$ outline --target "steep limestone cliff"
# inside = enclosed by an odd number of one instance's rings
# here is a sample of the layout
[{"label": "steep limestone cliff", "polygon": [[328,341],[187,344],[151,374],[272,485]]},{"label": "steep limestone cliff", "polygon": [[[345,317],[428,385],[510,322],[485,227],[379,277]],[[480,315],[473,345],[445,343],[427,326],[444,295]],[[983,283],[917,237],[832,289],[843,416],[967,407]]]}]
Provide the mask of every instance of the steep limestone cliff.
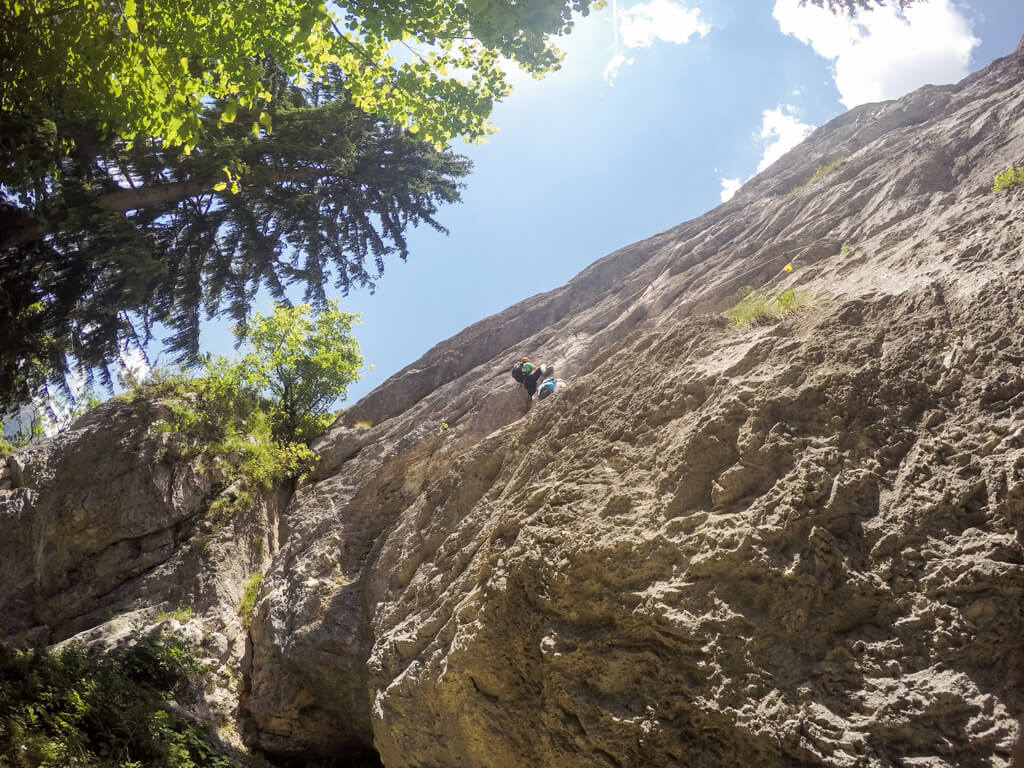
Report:
[{"label": "steep limestone cliff", "polygon": [[[245,655],[242,705],[253,743],[275,756],[334,761],[373,747],[387,766],[1008,766],[1024,695],[1024,187],[993,193],[992,176],[1024,158],[1024,46],[955,86],[923,88],[898,101],[862,106],[831,121],[713,212],[601,259],[562,288],[516,305],[439,345],[347,411],[318,446],[322,464],[279,514],[259,513],[274,537]],[[165,522],[136,530],[128,542],[82,543],[99,508],[117,507],[118,484],[103,479],[103,503],[74,505],[92,486],[81,472],[76,486],[36,469],[71,462],[82,435],[16,456],[15,488],[0,499],[4,598],[19,619],[9,630],[59,640],[94,624],[113,593],[141,609],[157,600],[140,573],[94,587],[79,582],[113,545],[151,552],[145,535],[189,543],[204,479],[155,480],[152,460],[98,457],[95,478],[144,478],[146,505]],[[813,296],[810,305],[781,319],[737,330],[721,314],[747,284],[772,297],[793,286]],[[571,386],[533,407],[507,374],[511,360],[524,354],[553,364]],[[242,576],[200,608],[197,620],[227,624]],[[183,560],[168,567],[165,583],[196,595],[205,576]],[[75,613],[54,599],[60,585],[73,585],[91,602]],[[62,554],[16,561],[14,551]],[[62,545],[53,538],[68,520],[75,521]],[[231,569],[227,551],[208,573]],[[810,183],[816,169],[834,163],[835,170]]]},{"label": "steep limestone cliff", "polygon": [[18,645],[46,645],[70,639],[108,649],[164,624],[182,632],[214,672],[206,682],[210,687],[193,713],[214,726],[237,717],[241,662],[247,650],[247,634],[237,610],[248,578],[264,570],[277,546],[278,516],[288,492],[265,492],[224,520],[208,511],[225,478],[196,460],[185,460],[181,436],[153,428],[169,414],[165,404],[114,399],[94,409],[65,433],[8,456],[0,473],[0,639]]}]

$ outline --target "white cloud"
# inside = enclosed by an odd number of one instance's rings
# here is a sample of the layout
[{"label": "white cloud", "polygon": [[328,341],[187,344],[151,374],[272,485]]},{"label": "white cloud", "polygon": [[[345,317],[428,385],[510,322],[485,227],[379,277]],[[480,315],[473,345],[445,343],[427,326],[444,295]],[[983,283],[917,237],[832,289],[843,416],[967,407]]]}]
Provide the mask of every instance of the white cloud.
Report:
[{"label": "white cloud", "polygon": [[762,125],[759,138],[765,143],[763,154],[757,168],[757,173],[763,171],[789,150],[798,144],[812,132],[814,127],[800,121],[796,116],[796,108],[791,105],[781,105],[772,110],[765,110],[762,114]]},{"label": "white cloud", "polygon": [[721,191],[720,196],[723,203],[731,199],[741,186],[742,183],[739,177],[735,178],[720,178],[721,186]]},{"label": "white cloud", "polygon": [[630,48],[651,46],[656,40],[685,45],[693,35],[706,36],[711,28],[700,20],[700,9],[689,9],[686,5],[668,0],[650,0],[619,12],[618,24],[623,44]]},{"label": "white cloud", "polygon": [[763,146],[762,156],[754,174],[744,180],[739,177],[732,178],[718,177],[721,185],[720,196],[722,203],[730,200],[742,185],[751,178],[767,168],[784,154],[798,144],[814,130],[814,126],[802,122],[797,116],[797,109],[793,105],[783,104],[774,109],[763,111],[761,128],[756,138]]},{"label": "white cloud", "polygon": [[612,12],[615,27],[615,52],[603,71],[605,81],[612,87],[621,67],[633,64],[634,60],[623,55],[619,49],[619,41],[628,48],[649,47],[657,40],[678,44],[685,44],[694,36],[706,37],[711,27],[700,19],[700,10],[672,0],[651,0],[620,11],[614,0]]},{"label": "white cloud", "polygon": [[118,365],[119,369],[130,377],[138,381],[144,381],[150,377],[152,370],[147,357],[144,351],[140,346],[132,345],[122,352],[118,361]]},{"label": "white cloud", "polygon": [[603,75],[605,80],[609,86],[614,86],[614,82],[621,67],[630,65],[634,62],[632,58],[627,58],[618,51],[608,63],[604,70]]},{"label": "white cloud", "polygon": [[799,0],[777,0],[773,12],[782,32],[810,45],[818,55],[834,61],[834,78],[842,103],[850,108],[859,104],[899,97],[922,85],[954,82],[967,75],[972,50],[981,42],[973,34],[970,24],[950,0],[933,0],[914,4],[901,12],[893,0],[883,7],[858,13],[852,17],[832,13],[810,4],[800,6]]}]

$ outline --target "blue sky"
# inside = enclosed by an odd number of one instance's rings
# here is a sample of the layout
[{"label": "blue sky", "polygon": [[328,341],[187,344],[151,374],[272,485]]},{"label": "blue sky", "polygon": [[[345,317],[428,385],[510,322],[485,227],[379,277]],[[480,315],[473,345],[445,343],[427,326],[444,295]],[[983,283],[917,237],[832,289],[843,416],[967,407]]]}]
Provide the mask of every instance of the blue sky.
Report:
[{"label": "blue sky", "polygon": [[[515,91],[492,114],[497,131],[484,145],[456,147],[476,163],[461,204],[443,209],[438,219],[451,230],[447,237],[422,229],[411,233],[409,262],[390,260],[374,294],[358,290],[341,300],[343,308],[364,314],[356,333],[371,371],[350,388],[348,402],[354,402],[433,346],[475,322],[535,294],[555,288],[607,253],[704,213],[813,129],[857,104],[898,97],[925,83],[952,83],[1014,49],[1024,31],[1024,4],[1021,0],[929,1],[909,9],[903,18],[890,8],[846,20],[790,0],[618,1],[584,19],[560,46],[567,53],[562,69],[540,81],[514,74]],[[204,330],[203,349],[233,355],[225,325],[211,324]]]}]

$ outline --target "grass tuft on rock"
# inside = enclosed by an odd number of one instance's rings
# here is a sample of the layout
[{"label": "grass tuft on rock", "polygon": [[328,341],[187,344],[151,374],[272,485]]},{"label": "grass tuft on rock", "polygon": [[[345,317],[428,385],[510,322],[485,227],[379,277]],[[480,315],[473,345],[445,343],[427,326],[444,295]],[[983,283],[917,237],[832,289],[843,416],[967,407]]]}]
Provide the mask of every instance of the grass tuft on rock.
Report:
[{"label": "grass tuft on rock", "polygon": [[842,161],[838,159],[830,163],[818,166],[810,179],[807,183],[809,185],[813,184],[820,179],[838,168]]},{"label": "grass tuft on rock", "polygon": [[994,177],[993,191],[999,191],[1020,185],[1024,185],[1024,166],[1011,166]]},{"label": "grass tuft on rock", "polygon": [[263,573],[255,573],[247,580],[239,607],[238,611],[243,626],[247,629],[251,626],[251,623],[256,601],[258,596],[263,577]]},{"label": "grass tuft on rock", "polygon": [[842,159],[837,159],[830,163],[821,165],[817,167],[811,177],[807,182],[798,185],[789,190],[787,194],[791,195],[809,187],[823,177],[837,169],[842,163]]},{"label": "grass tuft on rock", "polygon": [[737,304],[724,313],[734,327],[742,328],[768,321],[779,319],[793,311],[811,303],[811,294],[806,291],[798,291],[791,287],[772,298],[754,290],[750,286],[746,286],[737,293]]}]

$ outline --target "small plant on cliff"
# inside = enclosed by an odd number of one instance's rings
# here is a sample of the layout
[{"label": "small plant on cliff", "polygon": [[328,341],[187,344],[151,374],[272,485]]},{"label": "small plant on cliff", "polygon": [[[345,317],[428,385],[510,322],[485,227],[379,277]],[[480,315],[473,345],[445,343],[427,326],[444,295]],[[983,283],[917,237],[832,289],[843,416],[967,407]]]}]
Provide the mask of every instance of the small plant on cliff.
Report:
[{"label": "small plant on cliff", "polygon": [[821,178],[837,169],[841,163],[840,158],[830,163],[818,166],[810,179],[807,183],[809,185],[813,184]]},{"label": "small plant on cliff", "polygon": [[89,652],[71,644],[55,650],[16,650],[0,643],[0,765],[97,768],[108,766],[199,768],[228,768],[234,763],[204,728],[173,711],[172,700],[198,682],[202,669],[192,649],[178,634],[164,632],[136,638],[135,644],[106,653]]},{"label": "small plant on cliff", "polygon": [[996,175],[994,179],[993,191],[998,191],[1020,185],[1024,185],[1024,166],[1012,166]]},{"label": "small plant on cliff", "polygon": [[193,609],[180,603],[177,607],[169,613],[165,610],[161,610],[156,617],[156,621],[161,622],[166,621],[173,618],[181,623],[189,622],[193,615]]},{"label": "small plant on cliff", "polygon": [[263,577],[263,573],[254,573],[246,582],[242,597],[238,611],[243,626],[248,629],[250,627],[255,605],[259,592]]},{"label": "small plant on cliff", "polygon": [[805,291],[798,291],[791,286],[774,297],[768,297],[749,286],[745,286],[737,292],[737,304],[724,313],[734,327],[741,328],[768,320],[780,318],[797,309],[810,303],[810,294]]},{"label": "small plant on cliff", "polygon": [[830,163],[818,166],[808,181],[798,185],[789,190],[789,194],[793,194],[806,188],[812,185],[820,179],[837,169],[842,163],[842,159],[837,159]]},{"label": "small plant on cliff", "polygon": [[845,243],[841,246],[840,255],[845,256],[853,251],[853,247],[847,243]]}]

